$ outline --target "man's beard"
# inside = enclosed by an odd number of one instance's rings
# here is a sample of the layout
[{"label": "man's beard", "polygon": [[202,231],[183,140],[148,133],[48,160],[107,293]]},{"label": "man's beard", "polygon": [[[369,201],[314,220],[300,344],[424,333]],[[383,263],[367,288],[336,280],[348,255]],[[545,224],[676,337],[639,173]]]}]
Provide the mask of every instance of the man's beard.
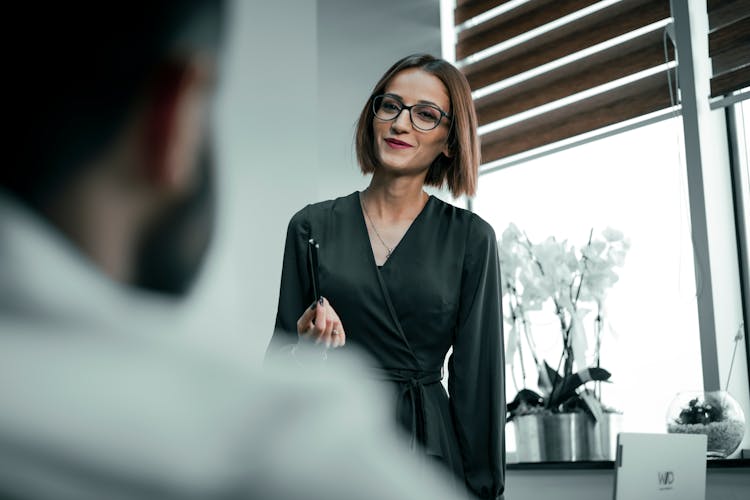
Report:
[{"label": "man's beard", "polygon": [[138,287],[152,291],[172,295],[183,295],[188,291],[200,269],[211,240],[214,226],[215,204],[214,173],[211,153],[209,148],[205,148],[199,159],[197,175],[192,190],[179,200],[148,228],[140,243],[136,257],[136,265],[133,284]]}]

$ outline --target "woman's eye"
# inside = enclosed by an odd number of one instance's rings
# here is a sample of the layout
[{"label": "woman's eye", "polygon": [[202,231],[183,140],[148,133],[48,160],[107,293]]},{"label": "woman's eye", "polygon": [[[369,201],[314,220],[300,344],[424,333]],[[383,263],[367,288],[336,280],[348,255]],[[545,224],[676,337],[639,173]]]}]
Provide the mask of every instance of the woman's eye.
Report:
[{"label": "woman's eye", "polygon": [[438,118],[438,114],[436,111],[429,109],[426,110],[422,109],[417,112],[417,116],[422,119],[429,121],[436,121]]}]

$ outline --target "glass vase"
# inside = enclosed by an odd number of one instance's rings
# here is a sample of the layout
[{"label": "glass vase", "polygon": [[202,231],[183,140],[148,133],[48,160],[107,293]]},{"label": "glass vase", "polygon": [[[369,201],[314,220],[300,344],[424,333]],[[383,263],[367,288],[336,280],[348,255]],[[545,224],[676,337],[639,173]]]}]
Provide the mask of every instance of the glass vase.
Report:
[{"label": "glass vase", "polygon": [[691,391],[678,393],[671,403],[667,412],[667,432],[675,433],[705,434],[707,438],[707,458],[725,458],[732,454],[739,446],[744,436],[746,423],[744,413],[735,399],[727,391],[720,390],[716,391]]}]

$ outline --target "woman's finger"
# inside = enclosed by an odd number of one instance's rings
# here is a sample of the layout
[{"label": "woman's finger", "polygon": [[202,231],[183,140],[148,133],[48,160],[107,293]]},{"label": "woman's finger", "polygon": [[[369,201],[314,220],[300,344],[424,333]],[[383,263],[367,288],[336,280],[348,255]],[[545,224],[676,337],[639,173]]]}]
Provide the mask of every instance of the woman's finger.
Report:
[{"label": "woman's finger", "polygon": [[310,329],[317,311],[317,302],[314,302],[313,305],[305,310],[298,320],[297,323],[297,331],[299,335],[307,334]]},{"label": "woman's finger", "polygon": [[330,304],[325,298],[321,297],[321,299],[315,303],[300,316],[297,325],[298,333],[302,338],[313,341],[317,344],[324,343],[327,348],[331,347],[336,348],[345,345],[346,335],[339,316]]},{"label": "woman's finger", "polygon": [[338,330],[336,327],[332,333],[332,347],[337,348],[341,347],[345,345],[345,334]]},{"label": "woman's finger", "polygon": [[322,340],[325,344],[327,348],[331,347],[333,339],[331,338],[333,337],[332,333],[337,322],[334,319],[328,310],[328,314],[326,320],[326,326],[324,334]]},{"label": "woman's finger", "polygon": [[340,318],[334,308],[326,300],[325,303],[328,315],[332,321],[332,325],[329,345],[335,348],[343,346],[345,342],[345,332]]},{"label": "woman's finger", "polygon": [[315,342],[318,343],[325,340],[324,338],[328,316],[328,312],[325,306],[325,299],[321,298],[316,307],[314,325],[312,329]]},{"label": "woman's finger", "polygon": [[334,315],[334,323],[333,328],[331,332],[332,346],[336,348],[343,346],[345,343],[345,331],[341,322],[337,314],[333,310],[332,314]]}]

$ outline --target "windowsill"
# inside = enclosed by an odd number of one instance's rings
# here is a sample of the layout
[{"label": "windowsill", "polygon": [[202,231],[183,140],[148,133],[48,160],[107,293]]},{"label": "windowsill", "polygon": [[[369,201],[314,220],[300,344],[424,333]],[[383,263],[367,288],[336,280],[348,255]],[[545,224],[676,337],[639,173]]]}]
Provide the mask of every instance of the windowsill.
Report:
[{"label": "windowsill", "polygon": [[614,461],[577,461],[575,462],[524,462],[510,463],[506,464],[506,469],[511,470],[585,470],[614,469]]},{"label": "windowsill", "polygon": [[[541,462],[533,463],[527,462],[509,463],[505,466],[509,470],[601,470],[614,469],[614,461],[578,461],[576,462]],[[742,468],[750,468],[750,459],[744,458],[739,458],[735,459],[715,459],[707,460],[707,469]]]}]

